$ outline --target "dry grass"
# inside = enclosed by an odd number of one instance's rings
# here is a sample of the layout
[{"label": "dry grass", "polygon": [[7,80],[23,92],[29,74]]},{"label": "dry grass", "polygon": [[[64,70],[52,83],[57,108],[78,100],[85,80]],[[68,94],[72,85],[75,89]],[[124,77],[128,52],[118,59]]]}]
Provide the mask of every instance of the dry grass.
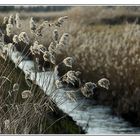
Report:
[{"label": "dry grass", "polygon": [[[25,80],[24,75],[19,69],[15,69],[15,67],[13,63],[6,61],[6,62],[2,59],[0,58],[0,91],[0,134],[71,134],[84,133],[81,129],[81,128],[76,125],[75,124],[72,119],[65,114],[62,113],[51,100],[47,95],[45,95],[43,91],[39,89],[39,87],[32,85],[31,93],[31,97],[28,92],[28,94],[23,96],[23,91],[30,90]],[[20,84],[19,85],[19,89],[12,86],[16,83]],[[24,98],[27,96],[29,98]],[[14,88],[15,90],[12,89]]]},{"label": "dry grass", "polygon": [[[18,69],[18,73],[15,72],[16,68],[15,66],[11,65],[11,64],[10,60],[4,61],[0,59],[1,61],[0,66],[1,64],[0,75],[1,80],[0,83],[1,83],[0,88],[0,117],[1,115],[0,121],[1,125],[0,129],[0,133],[5,134],[34,134],[39,133],[37,134],[60,133],[71,133],[69,134],[76,133],[83,133],[83,131],[76,125],[75,124],[70,117],[66,117],[66,114],[64,114],[60,111],[58,109],[52,101],[38,88],[33,83],[32,85],[28,87],[23,76],[22,71],[21,73]],[[34,35],[30,32],[29,23],[29,19],[24,20],[22,18],[21,24],[22,22],[22,28],[20,29],[15,28],[15,27],[12,29],[13,33],[10,37],[7,37],[8,39],[15,34],[19,35],[22,32],[27,32],[27,36],[28,35],[30,40],[30,44],[33,44],[34,41],[39,41],[37,42],[41,43],[46,46],[46,45],[43,41],[48,43],[48,40],[44,39],[48,35],[50,36],[50,42],[52,39],[52,32],[54,28],[48,31],[46,35],[46,36],[40,37]],[[18,49],[23,53],[24,48],[21,47],[26,47],[26,44],[20,46],[21,48],[16,48]],[[13,84],[19,83],[18,84],[19,88]],[[41,21],[37,23],[39,25],[43,22]],[[61,41],[63,44],[63,39]],[[29,44],[28,47],[30,47]],[[5,28],[4,31],[5,33]]]},{"label": "dry grass", "polygon": [[[60,14],[69,16],[68,23],[64,24],[64,28],[59,28],[60,37],[64,30],[71,34],[70,39],[69,45],[64,52],[64,53],[59,56],[59,59],[62,60],[67,56],[74,56],[76,62],[74,68],[75,70],[79,70],[82,72],[82,76],[85,81],[92,81],[97,82],[100,78],[105,77],[109,79],[111,83],[111,87],[109,91],[109,94],[105,96],[104,100],[102,100],[103,92],[98,99],[99,103],[103,103],[111,105],[113,107],[114,111],[137,124],[138,126],[140,123],[139,119],[140,115],[139,111],[140,101],[140,82],[139,73],[140,63],[140,59],[139,55],[140,51],[139,47],[140,43],[139,38],[140,29],[139,22],[139,7],[135,8],[131,7],[109,7],[111,8],[103,7],[76,7],[66,12],[61,12]],[[51,36],[50,31],[44,33],[44,37],[38,39],[41,43],[47,47],[51,41]],[[22,29],[24,29],[32,40],[34,39],[31,37],[28,24],[27,19],[22,22],[24,26]],[[50,17],[52,16],[54,18],[50,18],[51,22],[54,22],[59,14],[58,12],[55,17],[51,12]],[[44,19],[49,16],[49,13],[42,13],[41,15]],[[41,20],[35,18],[38,24],[42,22]],[[31,14],[36,17],[36,12]],[[22,14],[26,16],[26,12]]]},{"label": "dry grass", "polygon": [[[139,57],[140,49],[139,47],[140,43],[139,39],[140,27],[139,23],[133,21],[133,23],[126,23],[119,25],[103,25],[85,26],[86,23],[81,26],[80,24],[77,24],[78,31],[74,35],[69,48],[67,52],[70,55],[75,55],[77,62],[77,66],[74,67],[82,71],[84,77],[88,81],[96,81],[102,77],[106,77],[110,80],[111,84],[110,89],[110,93],[103,99],[103,92],[98,99],[100,104],[107,104],[111,105],[116,113],[121,115],[125,118],[131,121],[136,125],[140,124],[139,118],[140,116],[139,110],[140,102],[140,80],[139,76],[140,60],[140,55]],[[137,12],[135,19],[140,17]],[[104,17],[112,19],[109,15]],[[123,15],[122,14],[119,10],[119,15]],[[131,17],[131,14],[128,15]],[[83,18],[84,19],[85,15]]]}]

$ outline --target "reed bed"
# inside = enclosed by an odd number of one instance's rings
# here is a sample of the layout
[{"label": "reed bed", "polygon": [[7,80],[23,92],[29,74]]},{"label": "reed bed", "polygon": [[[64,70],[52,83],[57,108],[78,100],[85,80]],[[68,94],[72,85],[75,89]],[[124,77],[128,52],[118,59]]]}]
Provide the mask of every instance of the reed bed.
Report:
[{"label": "reed bed", "polygon": [[34,85],[31,81],[27,80],[24,74],[21,70],[17,68],[15,70],[15,65],[9,60],[7,58],[6,62],[4,59],[0,58],[0,107],[0,134],[80,134],[85,132],[78,126],[77,126],[73,120],[61,111],[60,111],[52,100],[46,95],[44,93],[38,86]]},{"label": "reed bed", "polygon": [[[97,91],[91,98],[95,98],[101,104],[110,105],[113,109],[116,114],[121,115],[128,120],[132,122],[136,125],[140,124],[139,118],[140,116],[139,110],[140,102],[139,90],[140,86],[139,69],[140,65],[139,60],[140,60],[139,55],[140,52],[139,47],[140,44],[139,39],[140,28],[139,23],[139,7],[135,8],[133,7],[127,8],[129,7],[76,7],[68,11],[60,13],[64,16],[67,12],[68,18],[63,24],[63,26],[59,27],[59,24],[55,22],[58,21],[58,17],[51,18],[50,23],[51,29],[44,30],[42,37],[34,37],[31,32],[30,28],[29,23],[30,18],[21,19],[23,25],[21,31],[15,31],[16,34],[24,31],[27,33],[32,45],[34,42],[34,38],[41,44],[48,48],[52,41],[52,39],[56,41],[60,41],[63,34],[65,30],[69,35],[69,40],[64,50],[58,53],[55,65],[63,61],[67,56],[72,57],[75,61],[73,65],[73,70],[82,72],[80,78],[83,83],[90,82],[98,83],[98,80],[105,77],[109,80],[111,84],[109,90],[99,87]],[[39,20],[34,17],[34,20],[38,27],[43,23],[41,17]],[[51,33],[54,31],[58,31],[60,37],[56,37],[57,32]],[[62,81],[56,81],[60,86]],[[60,80],[62,79],[66,80],[66,77],[61,77]],[[45,12],[42,16],[47,15]],[[29,45],[27,50],[29,49],[31,45]],[[51,25],[55,25],[55,28]]]}]

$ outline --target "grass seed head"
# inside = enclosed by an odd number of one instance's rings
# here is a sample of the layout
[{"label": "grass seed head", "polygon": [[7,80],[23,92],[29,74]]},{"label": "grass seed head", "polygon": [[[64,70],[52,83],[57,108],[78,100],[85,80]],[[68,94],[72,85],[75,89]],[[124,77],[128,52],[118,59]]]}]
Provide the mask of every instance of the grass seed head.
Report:
[{"label": "grass seed head", "polygon": [[32,96],[32,92],[29,90],[24,90],[21,94],[23,99],[26,99],[31,97]]},{"label": "grass seed head", "polygon": [[31,33],[35,33],[37,26],[35,23],[34,19],[33,18],[32,16],[29,23],[30,25],[30,27]]},{"label": "grass seed head", "polygon": [[53,32],[53,35],[54,41],[58,42],[59,37],[58,30],[56,28]]},{"label": "grass seed head", "polygon": [[7,24],[6,27],[6,32],[7,36],[11,36],[11,35],[13,31],[13,25],[11,24]]},{"label": "grass seed head", "polygon": [[16,26],[19,30],[21,27],[21,21],[19,15],[19,13],[16,13],[15,22],[16,22]]},{"label": "grass seed head", "polygon": [[19,41],[18,36],[19,35],[14,35],[13,38],[13,42],[17,44],[18,44]]},{"label": "grass seed head", "polygon": [[64,33],[60,39],[59,44],[60,44],[65,47],[68,45],[69,34],[68,33]]},{"label": "grass seed head", "polygon": [[72,68],[72,66],[74,61],[72,57],[68,57],[64,59],[63,62],[66,66]]},{"label": "grass seed head", "polygon": [[60,27],[62,26],[64,21],[69,18],[67,17],[69,16],[63,16],[62,18],[61,16],[55,24],[55,26]]},{"label": "grass seed head", "polygon": [[71,70],[69,71],[65,74],[63,76],[62,81],[68,83],[66,84],[70,84],[75,85],[75,82],[80,80],[79,79],[79,77],[78,79],[75,73],[76,72]]},{"label": "grass seed head", "polygon": [[56,64],[56,60],[55,56],[51,53],[50,54],[50,61],[52,64]]},{"label": "grass seed head", "polygon": [[36,35],[38,36],[42,36],[42,30],[46,27],[47,23],[47,21],[44,21],[41,25],[40,24],[36,30]]},{"label": "grass seed head", "polygon": [[76,77],[75,71],[71,71],[73,70],[67,72],[67,77],[72,80],[74,81],[79,79]]},{"label": "grass seed head", "polygon": [[108,90],[109,88],[110,83],[108,79],[104,78],[103,78],[99,80],[98,83],[99,86],[104,88]]},{"label": "grass seed head", "polygon": [[88,82],[84,84],[85,85],[81,87],[81,91],[82,93],[85,97],[89,97],[94,94],[94,89],[98,86],[96,84],[91,82]]},{"label": "grass seed head", "polygon": [[16,92],[19,90],[19,84],[17,83],[16,82],[13,86],[13,91]]},{"label": "grass seed head", "polygon": [[10,24],[14,25],[15,24],[15,20],[13,15],[10,15],[9,19],[8,20],[8,24]]},{"label": "grass seed head", "polygon": [[21,41],[25,43],[25,44],[29,44],[30,41],[28,36],[26,32],[21,32],[18,37],[19,41]]},{"label": "grass seed head", "polygon": [[33,45],[34,46],[30,46],[30,50],[33,55],[40,54],[40,51],[39,50],[41,46],[39,48],[39,44],[38,41],[35,41]]},{"label": "grass seed head", "polygon": [[87,82],[86,84],[85,82],[85,88],[86,86],[87,90],[90,90],[96,88],[98,86],[96,84],[91,82]]},{"label": "grass seed head", "polygon": [[4,25],[8,24],[8,17],[4,17],[3,20],[3,24],[6,24]]},{"label": "grass seed head", "polygon": [[48,61],[49,63],[50,59],[50,53],[47,51],[45,51],[43,55],[43,57],[44,61]]},{"label": "grass seed head", "polygon": [[51,52],[56,52],[56,48],[54,43],[52,42],[51,42],[48,48],[48,51]]}]

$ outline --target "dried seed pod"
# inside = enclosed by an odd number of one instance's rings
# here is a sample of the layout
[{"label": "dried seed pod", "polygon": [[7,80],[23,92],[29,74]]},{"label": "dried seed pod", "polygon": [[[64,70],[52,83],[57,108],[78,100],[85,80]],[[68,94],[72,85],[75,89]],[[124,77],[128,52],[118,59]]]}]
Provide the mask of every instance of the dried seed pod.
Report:
[{"label": "dried seed pod", "polygon": [[26,32],[21,32],[18,37],[19,41],[21,41],[25,43],[25,44],[29,44],[30,41],[28,36]]},{"label": "dried seed pod", "polygon": [[16,82],[13,86],[13,92],[17,92],[19,89],[19,84],[17,83]]},{"label": "dried seed pod", "polygon": [[3,20],[3,24],[8,24],[8,17],[4,17]]},{"label": "dried seed pod", "polygon": [[33,46],[30,47],[30,50],[33,55],[40,54],[39,48],[39,44],[38,41],[35,41],[33,45]]},{"label": "dried seed pod", "polygon": [[94,89],[98,86],[96,84],[91,82],[88,82],[84,84],[85,85],[81,87],[81,91],[82,93],[85,97],[89,97],[94,94]]},{"label": "dried seed pod", "polygon": [[64,59],[63,62],[66,66],[72,68],[72,66],[74,61],[72,57],[68,57]]},{"label": "dried seed pod", "polygon": [[21,27],[21,23],[19,15],[19,13],[16,13],[15,22],[16,22],[16,26],[19,30]]},{"label": "dried seed pod", "polygon": [[35,33],[37,27],[33,18],[34,17],[31,17],[30,22],[30,27],[31,33]]},{"label": "dried seed pod", "polygon": [[80,83],[81,83],[79,78],[76,76],[76,72],[71,70],[67,72],[67,73],[62,76],[62,82],[69,84],[67,85],[72,85],[76,87],[79,87]]},{"label": "dried seed pod", "polygon": [[51,53],[50,54],[50,58],[49,58],[51,63],[54,64],[56,64],[56,60],[55,56]]},{"label": "dried seed pod", "polygon": [[56,52],[56,48],[54,43],[52,42],[51,42],[48,48],[48,51],[51,52]]},{"label": "dried seed pod", "polygon": [[98,86],[96,84],[91,82],[87,82],[86,84],[85,82],[85,87],[89,90],[96,88]]},{"label": "dried seed pod", "polygon": [[6,27],[6,32],[7,36],[11,36],[13,29],[13,25],[11,24],[7,24]]},{"label": "dried seed pod", "polygon": [[43,57],[44,61],[48,61],[49,63],[50,59],[50,53],[47,51],[45,51],[43,55]]},{"label": "dried seed pod", "polygon": [[45,51],[43,55],[43,57],[44,61],[49,62],[53,64],[57,63],[56,62],[56,59],[54,55],[51,53],[47,51]]},{"label": "dried seed pod", "polygon": [[64,22],[64,20],[68,19],[68,16],[62,16],[64,17],[60,17],[58,20],[58,22],[62,22],[60,23]]},{"label": "dried seed pod", "polygon": [[4,49],[1,51],[0,50],[0,55],[6,62],[8,55],[7,49],[2,48]]},{"label": "dried seed pod", "polygon": [[104,88],[108,90],[109,88],[110,83],[108,79],[104,78],[103,78],[99,80],[98,83],[99,86]]},{"label": "dried seed pod", "polygon": [[62,18],[61,16],[55,24],[55,26],[60,27],[61,27],[63,23],[67,18],[68,20],[68,16],[63,16]]},{"label": "dried seed pod", "polygon": [[43,53],[45,52],[41,50],[45,50],[45,49],[44,45],[40,44],[38,46],[39,51],[42,51]]},{"label": "dried seed pod", "polygon": [[65,48],[68,44],[69,34],[68,33],[64,33],[60,39],[59,44],[60,45],[64,46]]},{"label": "dried seed pod", "polygon": [[32,92],[29,90],[24,90],[21,94],[23,99],[30,98],[32,96]]},{"label": "dried seed pod", "polygon": [[67,77],[72,80],[74,81],[79,79],[75,76],[75,71],[68,71],[67,73]]},{"label": "dried seed pod", "polygon": [[72,57],[69,57],[65,58],[62,62],[55,66],[55,73],[60,77],[61,77],[69,71],[71,70],[73,63],[74,62]]},{"label": "dried seed pod", "polygon": [[13,38],[13,42],[17,44],[19,43],[18,35],[14,35]]},{"label": "dried seed pod", "polygon": [[55,42],[58,42],[59,37],[58,30],[56,28],[53,32],[53,37]]},{"label": "dried seed pod", "polygon": [[42,36],[42,31],[46,26],[48,22],[49,21],[45,21],[40,25],[39,26],[36,30],[36,35],[38,36]]},{"label": "dried seed pod", "polygon": [[8,24],[16,25],[15,24],[15,20],[13,15],[10,15],[9,19],[8,20]]},{"label": "dried seed pod", "polygon": [[41,45],[39,45],[39,51],[43,53],[48,50],[47,49],[45,46]]}]

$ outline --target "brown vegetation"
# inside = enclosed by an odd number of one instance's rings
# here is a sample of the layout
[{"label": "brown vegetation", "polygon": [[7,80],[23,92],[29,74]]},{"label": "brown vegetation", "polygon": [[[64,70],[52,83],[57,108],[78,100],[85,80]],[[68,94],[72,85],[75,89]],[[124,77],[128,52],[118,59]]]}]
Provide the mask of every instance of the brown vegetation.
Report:
[{"label": "brown vegetation", "polygon": [[[82,72],[82,76],[85,81],[92,81],[97,82],[100,78],[105,77],[109,79],[111,84],[108,94],[102,88],[96,97],[95,97],[100,104],[104,104],[112,106],[114,112],[122,116],[131,121],[137,125],[140,125],[139,117],[140,117],[139,107],[140,105],[140,80],[139,75],[140,61],[139,52],[140,54],[139,44],[140,46],[139,35],[140,31],[139,18],[139,7],[135,8],[131,7],[76,7],[66,12],[69,17],[67,24],[64,23],[64,28],[59,28],[59,33],[61,37],[64,30],[71,34],[70,38],[70,42],[62,55],[61,53],[59,57],[59,63],[67,56],[74,56],[76,62],[73,68],[75,70],[79,70]],[[39,43],[41,43],[45,46],[49,46],[52,33],[48,30],[43,37],[38,38]],[[23,21],[23,31],[27,32],[30,39],[33,40],[28,24],[27,19]],[[46,17],[49,16],[49,13],[43,13],[40,17],[45,15]],[[34,19],[39,22],[36,23],[38,24],[42,23],[43,21]],[[53,23],[56,19],[56,17],[51,19]],[[65,10],[63,13],[61,12],[62,15],[65,15]],[[34,16],[35,17],[35,13],[32,13]]]},{"label": "brown vegetation", "polygon": [[56,106],[47,95],[44,94],[42,90],[41,90],[30,82],[30,88],[29,86],[25,79],[23,72],[16,68],[12,62],[8,60],[6,61],[0,58],[0,134],[71,134],[84,133],[81,128],[74,123],[73,120],[57,108]]}]

